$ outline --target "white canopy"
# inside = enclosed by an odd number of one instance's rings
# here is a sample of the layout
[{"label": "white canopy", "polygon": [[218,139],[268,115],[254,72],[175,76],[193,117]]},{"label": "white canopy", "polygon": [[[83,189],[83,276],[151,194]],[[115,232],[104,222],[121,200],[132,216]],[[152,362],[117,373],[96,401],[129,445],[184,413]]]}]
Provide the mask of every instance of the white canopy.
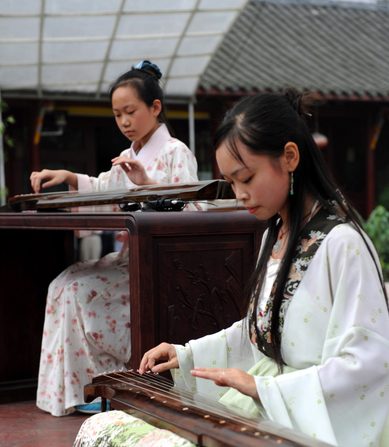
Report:
[{"label": "white canopy", "polygon": [[200,76],[209,62],[214,52],[247,0],[0,0],[0,90],[31,94],[38,97],[60,93],[86,94],[98,98],[106,93],[110,84],[114,79],[140,60],[148,59],[159,65],[163,73],[162,81],[166,96],[189,97],[194,95]]}]

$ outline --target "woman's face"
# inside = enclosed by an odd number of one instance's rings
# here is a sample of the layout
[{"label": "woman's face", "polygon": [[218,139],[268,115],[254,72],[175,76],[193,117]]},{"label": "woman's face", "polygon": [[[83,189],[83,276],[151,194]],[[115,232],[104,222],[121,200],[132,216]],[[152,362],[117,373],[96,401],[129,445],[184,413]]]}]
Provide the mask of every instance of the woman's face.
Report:
[{"label": "woman's face", "polygon": [[159,100],[155,100],[151,108],[139,98],[136,90],[130,86],[120,86],[113,92],[112,99],[112,107],[116,122],[121,132],[130,140],[134,142],[139,142],[142,146],[148,139],[154,131],[159,126],[158,116],[161,111],[161,104]]},{"label": "woman's face", "polygon": [[287,203],[290,184],[290,176],[286,161],[283,155],[276,159],[266,155],[259,155],[251,153],[242,143],[238,141],[237,148],[242,159],[243,163],[234,156],[224,143],[219,146],[216,152],[216,157],[220,172],[224,178],[231,184],[237,199],[240,200],[250,213],[254,215],[260,220],[266,220],[278,213],[282,214],[283,219],[286,218]]}]

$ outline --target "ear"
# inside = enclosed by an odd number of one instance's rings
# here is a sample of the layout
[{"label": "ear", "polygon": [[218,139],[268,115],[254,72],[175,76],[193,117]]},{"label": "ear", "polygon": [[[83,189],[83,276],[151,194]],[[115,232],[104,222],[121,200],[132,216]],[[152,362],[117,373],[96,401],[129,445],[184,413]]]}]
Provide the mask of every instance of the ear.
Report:
[{"label": "ear", "polygon": [[162,105],[160,100],[159,99],[155,99],[153,102],[152,107],[152,112],[155,117],[158,117],[162,110]]},{"label": "ear", "polygon": [[286,168],[287,168],[288,172],[294,172],[296,169],[298,165],[300,160],[300,156],[299,149],[296,143],[292,142],[287,142],[284,147],[284,151],[283,156]]}]

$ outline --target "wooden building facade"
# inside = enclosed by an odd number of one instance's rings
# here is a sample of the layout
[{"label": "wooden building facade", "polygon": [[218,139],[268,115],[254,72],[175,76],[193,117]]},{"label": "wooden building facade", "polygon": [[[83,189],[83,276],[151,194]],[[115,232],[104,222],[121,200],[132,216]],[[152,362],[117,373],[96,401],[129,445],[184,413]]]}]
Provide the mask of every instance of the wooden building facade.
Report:
[{"label": "wooden building facade", "polygon": [[[387,2],[363,3],[317,0],[249,0],[245,5],[223,39],[200,77],[194,97],[177,99],[167,97],[167,116],[177,137],[189,144],[190,124],[189,104],[194,104],[195,150],[201,180],[218,176],[212,145],[213,134],[227,109],[242,96],[262,91],[280,91],[289,86],[314,93],[317,99],[312,110],[311,130],[325,135],[329,142],[322,151],[338,182],[363,216],[366,217],[378,202],[389,208],[389,13]],[[3,98],[8,105],[7,113],[15,117],[15,123],[6,130],[14,141],[14,147],[6,149],[6,182],[9,195],[29,191],[29,174],[32,170],[44,168],[65,168],[94,175],[110,168],[110,159],[130,144],[116,128],[107,95],[98,100],[80,96],[42,95],[41,98],[3,91]]]}]

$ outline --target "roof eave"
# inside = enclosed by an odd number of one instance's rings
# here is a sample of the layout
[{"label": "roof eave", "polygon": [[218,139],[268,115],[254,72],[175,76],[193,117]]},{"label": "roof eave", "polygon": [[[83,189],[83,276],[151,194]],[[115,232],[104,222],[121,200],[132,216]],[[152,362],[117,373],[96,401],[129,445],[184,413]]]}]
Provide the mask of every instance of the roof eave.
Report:
[{"label": "roof eave", "polygon": [[[317,100],[322,101],[353,102],[389,102],[389,93],[375,93],[375,94],[367,92],[362,93],[354,92],[325,92],[312,90],[308,90]],[[253,95],[262,92],[280,92],[284,89],[258,88],[249,89],[240,88],[236,88],[221,89],[217,87],[206,87],[201,86],[197,89],[196,96],[202,98],[207,96],[232,98],[233,97],[238,97]]]}]

